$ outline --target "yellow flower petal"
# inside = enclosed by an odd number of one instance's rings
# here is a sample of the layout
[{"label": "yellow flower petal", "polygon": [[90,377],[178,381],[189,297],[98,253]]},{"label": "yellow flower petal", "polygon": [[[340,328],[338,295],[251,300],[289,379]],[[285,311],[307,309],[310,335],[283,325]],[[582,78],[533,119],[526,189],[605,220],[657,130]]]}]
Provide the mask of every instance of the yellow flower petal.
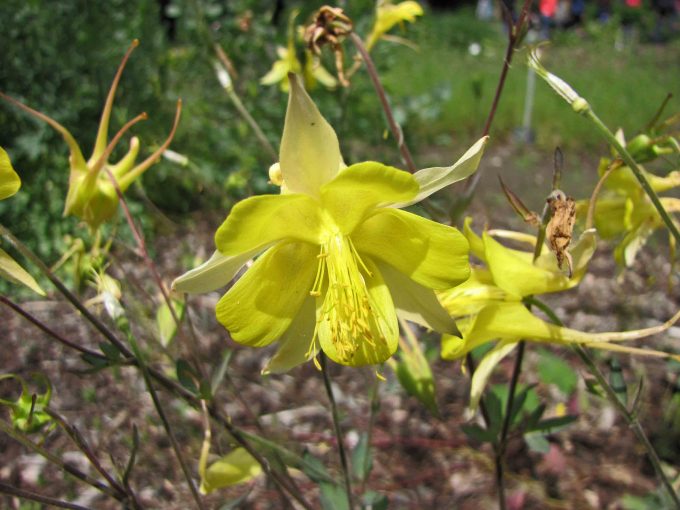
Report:
[{"label": "yellow flower petal", "polygon": [[390,291],[398,316],[427,328],[443,333],[452,334],[460,334],[453,319],[438,301],[434,291],[415,282],[387,264],[377,263],[378,267]]},{"label": "yellow flower petal", "polygon": [[321,202],[324,208],[333,219],[335,224],[343,234],[350,234],[365,218],[371,212],[380,205],[404,200],[414,196],[417,192],[418,186],[412,175],[407,172],[375,162],[364,162],[350,166],[345,169],[334,179],[321,188]]},{"label": "yellow flower petal", "polygon": [[309,243],[279,243],[268,250],[253,265],[220,300],[216,307],[216,317],[229,332],[236,342],[252,346],[264,346],[278,339],[290,326],[312,287],[317,266],[316,262],[317,248]]},{"label": "yellow flower petal", "polygon": [[278,240],[288,238],[318,244],[321,234],[320,208],[317,201],[307,195],[293,194],[285,195],[264,195],[247,198],[236,204],[225,221],[218,229],[215,235],[215,245],[223,255],[235,256],[256,250]]},{"label": "yellow flower petal", "polygon": [[393,209],[382,209],[359,226],[352,236],[353,241],[359,253],[366,253],[389,264],[420,284],[435,289],[444,289],[460,284],[469,277],[470,269],[468,261],[468,244],[463,235],[453,227],[448,227],[405,211]]},{"label": "yellow flower petal", "polygon": [[[377,267],[368,259],[362,260],[371,274],[364,276],[367,293],[367,302],[359,303],[365,314],[360,314],[361,320],[354,323],[335,323],[327,316],[328,310],[324,305],[337,303],[327,303],[322,295],[318,300],[324,300],[323,305],[317,307],[317,335],[322,349],[328,357],[337,363],[345,365],[358,366],[383,363],[397,350],[399,332],[396,314],[390,293]],[[334,331],[334,327],[351,328],[346,334]]]},{"label": "yellow flower petal", "polygon": [[293,193],[303,193],[317,197],[321,186],[332,179],[339,172],[341,161],[339,142],[333,129],[320,113],[318,109],[305,90],[298,75],[290,74],[289,78],[291,87],[280,150],[280,162],[283,178],[289,191]]},{"label": "yellow flower petal", "polygon": [[199,266],[191,270],[174,280],[171,287],[178,292],[197,293],[205,293],[218,289],[227,285],[247,261],[264,249],[259,247],[254,250],[235,256],[226,256],[217,251],[205,262]]},{"label": "yellow flower petal", "polygon": [[243,448],[237,448],[232,451],[209,466],[201,478],[200,492],[203,494],[208,494],[217,489],[231,486],[245,482],[259,475],[262,471],[261,465]]},{"label": "yellow flower petal", "polygon": [[279,341],[279,347],[275,354],[269,361],[261,373],[266,374],[275,373],[273,374],[283,373],[309,360],[311,356],[318,352],[318,347],[314,349],[310,349],[310,342],[313,337],[316,323],[316,305],[314,297],[308,296],[304,302],[300,310],[291,325],[281,337]]},{"label": "yellow flower petal", "polygon": [[27,272],[8,254],[4,250],[0,249],[0,277],[8,280],[11,282],[24,285],[32,290],[42,296],[46,295],[44,291],[30,274]]},{"label": "yellow flower petal", "polygon": [[433,167],[420,170],[413,175],[419,186],[419,192],[413,199],[402,203],[396,204],[395,207],[402,208],[417,203],[438,191],[454,183],[462,180],[474,173],[477,169],[484,151],[485,146],[488,141],[489,137],[485,136],[480,139],[468,149],[462,157],[451,166],[447,167]]},{"label": "yellow flower petal", "polygon": [[11,162],[7,153],[1,146],[0,148],[0,200],[3,200],[15,194],[19,189],[21,185],[21,181],[19,177],[12,166]]}]

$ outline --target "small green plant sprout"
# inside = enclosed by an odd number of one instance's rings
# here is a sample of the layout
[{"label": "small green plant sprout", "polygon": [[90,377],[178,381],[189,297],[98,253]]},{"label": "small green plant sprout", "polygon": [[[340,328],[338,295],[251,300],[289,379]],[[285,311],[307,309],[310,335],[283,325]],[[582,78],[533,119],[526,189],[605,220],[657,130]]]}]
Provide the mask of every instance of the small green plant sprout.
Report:
[{"label": "small green plant sprout", "polygon": [[316,356],[321,350],[336,363],[355,366],[385,362],[397,349],[399,331],[396,311],[408,319],[441,332],[456,333],[455,323],[437,301],[433,290],[454,287],[469,278],[468,243],[460,231],[400,210],[473,173],[479,163],[487,138],[482,138],[451,167],[429,168],[413,174],[372,161],[346,166],[341,155],[337,136],[304,89],[298,76],[290,75],[291,89],[280,150],[280,163],[272,169],[272,182],[280,182],[281,194],[250,197],[237,204],[215,234],[216,252],[207,262],[175,280],[174,289],[184,292],[208,292],[226,285],[249,259],[263,253],[218,303],[215,314],[236,342],[260,348],[278,340],[280,347],[264,372],[283,372]]},{"label": "small green plant sprout", "polygon": [[[45,293],[43,290],[31,275],[25,270],[4,250],[0,249],[0,277],[1,277],[13,283],[24,285],[44,297]],[[12,196],[18,192],[21,186],[21,179],[14,169],[7,152],[0,146],[0,200],[6,199]]]},{"label": "small green plant sprout", "polygon": [[21,392],[18,398],[14,402],[0,397],[0,405],[4,405],[10,407],[10,414],[12,423],[15,428],[25,433],[34,433],[39,431],[48,424],[52,423],[52,419],[46,409],[50,402],[52,393],[52,387],[50,382],[44,374],[37,373],[33,375],[33,379],[44,387],[44,393],[39,393],[31,392],[27,383],[22,377],[16,374],[0,374],[0,381],[14,379],[20,384]]},{"label": "small green plant sprout", "polygon": [[0,92],[0,97],[47,123],[62,135],[69,148],[70,154],[69,160],[70,168],[69,186],[64,211],[64,216],[73,215],[86,222],[92,231],[97,231],[100,225],[113,217],[117,209],[119,200],[116,188],[123,192],[152,165],[157,162],[174,137],[181,111],[181,101],[178,100],[174,123],[168,137],[158,149],[139,164],[134,164],[140,149],[139,139],[135,136],[131,138],[129,152],[114,164],[107,161],[113,150],[124,134],[136,123],[147,118],[146,113],[142,113],[126,123],[108,143],[108,130],[114,97],[122,72],[131,53],[138,44],[138,40],[134,40],[128,49],[116,73],[105,103],[97,133],[94,147],[91,157],[86,161],[77,142],[66,128],[53,119]]},{"label": "small green plant sprout", "polygon": [[422,8],[418,2],[410,0],[401,2],[395,5],[391,0],[377,0],[375,15],[375,22],[365,44],[367,50],[370,51],[380,39],[390,40],[395,42],[408,43],[403,39],[398,37],[385,35],[397,24],[403,26],[405,22],[415,22],[417,16],[422,16],[424,13]]},{"label": "small green plant sprout", "polygon": [[295,31],[295,20],[300,11],[296,9],[291,12],[289,20],[286,47],[278,46],[277,53],[279,59],[275,61],[270,71],[259,80],[262,85],[271,85],[278,84],[283,92],[288,92],[289,88],[288,73],[300,74],[304,77],[305,87],[309,90],[313,90],[319,83],[329,89],[335,89],[339,82],[323,66],[318,55],[313,54],[310,49],[304,49],[304,66],[300,61],[296,47],[296,36],[302,38],[304,31]]},{"label": "small green plant sprout", "polygon": [[[558,266],[556,255],[547,249],[533,261],[537,240],[535,236],[519,232],[500,230],[484,231],[481,237],[473,232],[468,217],[463,231],[471,246],[471,253],[483,263],[485,267],[473,267],[470,279],[457,287],[438,293],[441,303],[455,319],[463,336],[443,335],[442,340],[442,358],[449,360],[460,359],[473,349],[492,341],[497,341],[496,345],[484,355],[473,375],[471,391],[471,407],[476,408],[487,381],[496,365],[515,348],[520,340],[553,343],[561,345],[580,344],[593,348],[680,360],[680,356],[652,350],[623,346],[616,342],[639,339],[659,333],[671,327],[680,317],[680,312],[660,326],[625,332],[587,333],[551,324],[536,316],[526,305],[540,305],[533,295],[558,292],[575,287],[586,273],[588,263],[595,249],[596,239],[595,229],[585,231],[571,250],[573,262],[573,277],[569,277]],[[504,246],[495,238],[511,240],[529,245],[530,251],[518,250]]]}]

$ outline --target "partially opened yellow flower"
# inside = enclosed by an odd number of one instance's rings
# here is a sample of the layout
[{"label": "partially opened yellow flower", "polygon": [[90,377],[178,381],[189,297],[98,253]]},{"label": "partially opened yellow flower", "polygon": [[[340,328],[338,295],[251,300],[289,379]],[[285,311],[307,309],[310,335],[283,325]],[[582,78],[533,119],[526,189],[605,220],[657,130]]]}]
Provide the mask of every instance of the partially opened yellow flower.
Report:
[{"label": "partially opened yellow flower", "polygon": [[[595,248],[596,238],[594,229],[585,231],[571,250],[574,273],[571,279],[559,269],[555,255],[545,247],[541,256],[533,263],[533,248],[537,240],[534,236],[508,231],[488,231],[479,237],[471,230],[469,218],[465,225],[465,234],[471,246],[471,253],[485,263],[486,268],[473,268],[470,279],[458,287],[438,293],[441,303],[457,321],[462,336],[443,335],[442,340],[442,358],[451,360],[461,358],[473,349],[492,341],[497,341],[496,345],[482,358],[473,376],[471,388],[471,407],[475,408],[494,367],[515,348],[520,340],[547,342],[564,345],[576,343],[600,349],[665,357],[679,357],[656,351],[626,347],[614,342],[638,339],[655,334],[669,327],[680,318],[680,312],[662,326],[633,331],[608,333],[587,333],[551,324],[534,315],[525,305],[523,298],[537,294],[557,292],[574,287],[582,279]],[[492,233],[498,237],[528,242],[532,251],[517,250],[506,247],[492,237]]]},{"label": "partially opened yellow flower", "polygon": [[[622,238],[614,251],[616,261],[622,266],[631,266],[638,252],[645,244],[650,235],[656,230],[664,227],[664,223],[658,212],[638,182],[630,168],[626,166],[620,166],[610,172],[604,183],[604,190],[598,197],[595,205],[594,224],[603,239]],[[640,169],[654,191],[660,193],[680,187],[680,170],[675,170],[662,177],[646,170],[640,164]],[[680,199],[668,196],[662,196],[658,199],[677,224],[680,225],[674,214],[680,213]],[[583,215],[590,205],[588,199],[577,202],[577,212]],[[603,157],[599,166],[600,175],[604,174],[611,164],[611,160]],[[624,135],[620,132],[616,135],[624,145]],[[674,244],[673,236],[669,235],[670,243]]]},{"label": "partially opened yellow flower", "polygon": [[176,290],[187,292],[207,292],[225,286],[248,260],[261,253],[260,257],[217,303],[216,316],[237,342],[259,348],[279,340],[279,349],[264,371],[281,372],[316,356],[321,348],[334,362],[353,366],[382,363],[395,352],[398,342],[397,310],[408,319],[440,331],[455,332],[455,323],[437,301],[433,289],[445,289],[459,284],[469,278],[468,243],[457,230],[398,209],[420,201],[444,186],[470,175],[478,165],[487,137],[480,140],[452,167],[424,169],[415,175],[372,161],[346,166],[342,160],[337,136],[303,88],[299,77],[290,75],[291,89],[280,150],[281,194],[250,197],[237,204],[215,234],[216,253],[206,263],[174,281]]},{"label": "partially opened yellow flower", "polygon": [[370,51],[377,41],[397,24],[407,21],[414,22],[417,16],[423,16],[423,10],[418,2],[411,0],[401,2],[395,5],[389,0],[378,0],[376,8],[376,18],[373,28],[366,41],[366,48]]},{"label": "partially opened yellow flower", "polygon": [[140,148],[138,137],[131,137],[129,151],[118,163],[113,164],[108,161],[112,151],[126,131],[139,121],[146,119],[146,114],[142,113],[125,124],[109,143],[108,140],[108,128],[115,92],[123,70],[131,52],[139,43],[135,40],[127,51],[117,71],[106,100],[98,130],[92,155],[86,161],[77,142],[66,128],[56,121],[8,96],[0,92],[0,97],[38,118],[46,122],[62,135],[70,150],[70,169],[69,186],[63,216],[73,215],[83,220],[94,230],[114,215],[118,206],[118,196],[106,169],[111,172],[121,191],[125,191],[141,174],[159,160],[160,156],[169,145],[174,135],[178,123],[182,104],[179,100],[172,130],[164,143],[152,154],[139,164],[134,165]]}]

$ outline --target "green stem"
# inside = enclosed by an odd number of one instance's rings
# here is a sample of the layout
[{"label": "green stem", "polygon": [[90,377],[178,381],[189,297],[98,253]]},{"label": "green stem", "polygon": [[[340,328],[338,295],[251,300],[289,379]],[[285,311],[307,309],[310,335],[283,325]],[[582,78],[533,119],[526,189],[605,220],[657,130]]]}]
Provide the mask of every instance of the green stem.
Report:
[{"label": "green stem", "polygon": [[667,212],[661,203],[658,196],[649,183],[643,172],[633,158],[628,152],[619,142],[614,135],[593,111],[590,106],[584,113],[596,126],[605,139],[612,144],[623,160],[632,171],[669,230],[675,239],[677,243],[680,243],[680,232]]},{"label": "green stem", "polygon": [[173,430],[168,420],[162,405],[155,390],[148,369],[135,339],[127,327],[125,327],[128,339],[136,358],[155,408],[162,422],[167,435],[170,441],[192,495],[197,507],[201,510],[205,508],[200,496],[191,476],[191,474],[185,461]]},{"label": "green stem", "polygon": [[[597,366],[586,348],[579,344],[572,344],[573,349],[603,389],[608,400],[624,418],[646,451],[649,460],[676,508],[680,509],[680,500],[670,481],[663,470],[659,456],[648,438],[641,424],[634,413],[630,412],[618,396],[604,375]],[[547,315],[553,323],[561,327],[564,325],[548,305],[533,297],[527,299]]]},{"label": "green stem", "polygon": [[[124,343],[120,341],[110,329],[87,309],[79,300],[33,252],[10,232],[7,228],[0,224],[0,235],[9,241],[19,252],[33,263],[53,284],[62,295],[113,345],[122,353],[125,358],[134,358],[133,354]],[[268,462],[249,442],[239,429],[233,425],[230,418],[225,416],[213,405],[208,407],[211,417],[227,430],[234,440],[254,457],[262,467],[264,472],[283,488],[307,510],[312,510],[312,506],[308,503],[296,487],[292,486],[276,471],[272,469]],[[152,367],[146,368],[151,377],[165,388],[191,405],[199,407],[199,398],[175,381],[170,379],[160,372]],[[133,359],[134,365],[139,366],[140,360]]]},{"label": "green stem", "polygon": [[372,82],[385,114],[392,134],[397,142],[402,158],[410,173],[415,173],[417,169],[414,162],[410,151],[404,139],[403,131],[395,119],[388,101],[387,96],[381,82],[375,66],[369,54],[360,37],[354,33],[350,33],[350,37],[357,49],[362,59],[366,65],[366,69]]},{"label": "green stem", "polygon": [[8,495],[33,501],[51,506],[73,510],[91,510],[90,508],[56,499],[23,489],[17,488],[0,481],[0,493],[8,494]]},{"label": "green stem", "polygon": [[78,469],[62,461],[62,460],[31,440],[24,434],[10,426],[2,420],[0,420],[0,430],[25,447],[35,452],[65,472],[90,485],[108,496],[121,501],[125,501],[126,495],[119,493],[114,489],[89,476]]},{"label": "green stem", "polygon": [[323,374],[324,384],[331,407],[332,417],[340,461],[342,469],[346,494],[347,497],[348,509],[353,510],[353,503],[349,465],[344,445],[343,437],[340,425],[340,419],[332,388],[325,355],[322,351],[319,356],[322,374]]}]

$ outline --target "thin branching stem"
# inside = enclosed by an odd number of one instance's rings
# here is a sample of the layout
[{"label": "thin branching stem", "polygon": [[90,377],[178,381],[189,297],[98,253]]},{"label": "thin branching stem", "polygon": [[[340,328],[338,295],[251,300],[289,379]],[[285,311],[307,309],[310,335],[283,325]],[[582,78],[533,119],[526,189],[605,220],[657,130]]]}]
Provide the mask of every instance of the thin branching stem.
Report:
[{"label": "thin branching stem", "polygon": [[325,354],[322,351],[319,356],[320,359],[321,371],[323,375],[325,389],[330,403],[332,417],[340,461],[343,474],[344,482],[348,505],[348,509],[352,510],[353,506],[353,501],[349,465],[347,455],[345,449],[342,431],[341,431],[339,414],[332,387]]},{"label": "thin branching stem", "polygon": [[[676,508],[680,509],[680,499],[671,482],[663,470],[659,456],[651,443],[635,413],[630,411],[619,397],[593,359],[587,348],[579,344],[572,344],[572,348],[583,362],[586,367],[596,379],[598,383],[603,390],[607,399],[624,418],[644,448],[651,464]],[[563,323],[549,306],[535,297],[530,297],[529,302],[544,312],[553,323],[561,327]]]},{"label": "thin branching stem", "polygon": [[0,419],[0,431],[6,434],[25,447],[35,452],[65,472],[78,479],[90,485],[108,496],[121,501],[125,500],[126,495],[119,493],[114,489],[65,462],[41,446],[35,443],[20,431],[11,426],[4,421]]},{"label": "thin branching stem", "polygon": [[680,244],[680,231],[662,204],[658,196],[645,176],[642,170],[634,159],[616,137],[600,119],[590,107],[585,112],[586,117],[590,119],[596,126],[598,130],[602,135],[615,149],[621,158],[632,171],[638,181],[657,211],[659,215],[675,239],[676,243]]},{"label": "thin branching stem", "polygon": [[393,135],[397,143],[403,160],[406,165],[409,172],[413,173],[417,170],[409,149],[405,141],[402,129],[396,121],[393,114],[386,94],[381,82],[375,66],[363,42],[359,36],[351,32],[350,37],[357,49],[366,66],[366,68],[387,119],[388,124]]},{"label": "thin branching stem", "polygon": [[11,496],[33,501],[55,507],[76,510],[91,510],[90,508],[43,495],[30,491],[12,486],[1,481],[0,482],[0,492]]},{"label": "thin branching stem", "polygon": [[170,441],[192,495],[197,507],[201,510],[205,508],[194,482],[178,443],[172,427],[166,415],[161,402],[153,386],[152,381],[141,352],[132,334],[128,331],[128,339],[135,354],[149,393],[152,399],[155,408],[163,424],[166,433]]},{"label": "thin branching stem", "polygon": [[10,308],[19,315],[23,317],[44,332],[60,343],[85,355],[102,360],[109,360],[106,356],[100,352],[94,351],[80,345],[66,338],[38,319],[19,305],[15,303],[7,297],[3,295],[0,295],[0,302]]},{"label": "thin branching stem", "polygon": [[[508,21],[508,42],[502,68],[496,88],[493,101],[483,129],[482,136],[489,135],[505,85],[507,76],[510,68],[515,50],[523,33],[532,2],[531,0],[525,0],[517,20],[514,24]],[[478,169],[472,177],[467,181],[463,199],[464,203],[469,203],[472,199],[481,178],[482,173],[482,169]]]},{"label": "thin branching stem", "polygon": [[[131,351],[106,325],[90,312],[50,269],[25,245],[0,223],[0,235],[10,242],[19,252],[33,263],[52,283],[57,289],[83,316],[90,323],[113,345],[122,353],[123,357],[132,359],[135,366],[139,366],[139,360],[135,359]],[[313,506],[305,499],[297,488],[291,485],[276,471],[272,469],[268,462],[250,443],[240,430],[231,423],[231,419],[220,412],[213,404],[212,405],[208,407],[211,417],[231,435],[236,442],[250,453],[262,467],[265,474],[286,490],[305,510],[313,510]],[[147,369],[150,376],[158,383],[178,397],[198,408],[200,405],[199,398],[176,381],[168,378],[162,373],[148,365]]]}]

